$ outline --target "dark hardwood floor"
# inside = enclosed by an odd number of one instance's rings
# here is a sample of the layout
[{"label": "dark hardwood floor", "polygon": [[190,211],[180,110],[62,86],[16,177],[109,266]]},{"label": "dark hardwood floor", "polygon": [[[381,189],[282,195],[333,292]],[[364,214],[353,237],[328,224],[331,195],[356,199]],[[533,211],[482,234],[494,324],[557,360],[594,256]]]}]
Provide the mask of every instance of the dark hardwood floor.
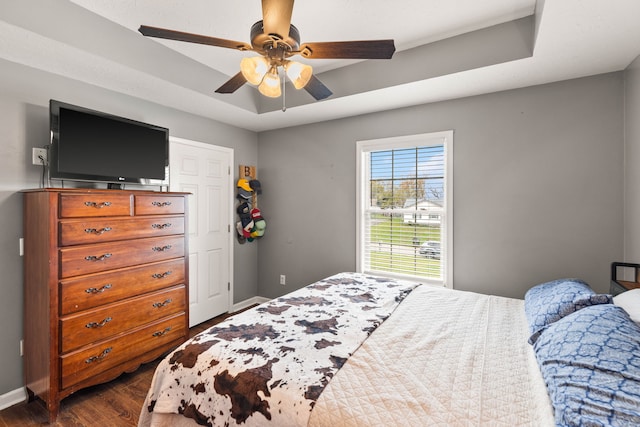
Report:
[{"label": "dark hardwood floor", "polygon": [[[48,414],[41,400],[37,400],[29,403],[25,402],[13,406],[0,411],[0,427],[19,427],[45,425],[65,427],[114,427],[137,426],[139,415],[156,367],[160,359],[143,365],[133,373],[125,374],[110,382],[81,390],[62,400],[60,406],[60,411],[56,423],[48,425]],[[190,337],[231,316],[231,314],[224,314],[190,329]]]}]

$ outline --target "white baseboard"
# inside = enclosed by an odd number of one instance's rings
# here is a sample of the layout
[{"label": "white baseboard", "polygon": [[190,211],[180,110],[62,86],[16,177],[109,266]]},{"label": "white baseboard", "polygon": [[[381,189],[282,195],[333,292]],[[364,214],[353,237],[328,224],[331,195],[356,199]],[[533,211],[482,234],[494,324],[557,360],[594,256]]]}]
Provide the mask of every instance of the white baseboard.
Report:
[{"label": "white baseboard", "polygon": [[261,304],[270,300],[269,298],[260,297],[256,296],[238,303],[234,304],[231,309],[230,313],[235,313],[256,304]]},{"label": "white baseboard", "polygon": [[0,410],[4,409],[19,403],[26,401],[27,397],[26,389],[23,386],[22,388],[11,391],[0,396]]}]

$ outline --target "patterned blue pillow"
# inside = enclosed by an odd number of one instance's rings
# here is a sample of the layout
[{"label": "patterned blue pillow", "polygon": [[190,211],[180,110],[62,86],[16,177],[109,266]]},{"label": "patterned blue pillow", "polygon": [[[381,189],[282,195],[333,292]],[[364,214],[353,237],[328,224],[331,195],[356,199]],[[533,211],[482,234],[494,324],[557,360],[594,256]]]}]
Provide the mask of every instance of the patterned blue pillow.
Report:
[{"label": "patterned blue pillow", "polygon": [[587,306],[612,303],[611,295],[596,294],[584,281],[577,279],[560,279],[538,285],[530,289],[525,295],[525,311],[531,335],[528,342],[533,345],[545,327],[574,312]]},{"label": "patterned blue pillow", "polygon": [[640,426],[640,325],[634,323],[623,309],[614,305],[598,305],[582,309],[552,324],[546,328],[534,345],[534,350],[554,408],[556,426]]}]

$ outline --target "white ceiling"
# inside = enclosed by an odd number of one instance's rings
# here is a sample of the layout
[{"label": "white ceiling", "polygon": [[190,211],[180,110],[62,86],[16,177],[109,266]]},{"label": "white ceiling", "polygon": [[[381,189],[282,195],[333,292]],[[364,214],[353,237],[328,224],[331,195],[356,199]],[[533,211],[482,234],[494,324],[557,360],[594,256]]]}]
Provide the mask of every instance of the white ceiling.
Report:
[{"label": "white ceiling", "polygon": [[[257,0],[214,1],[210,0],[51,0],[22,0],[0,4],[0,58],[66,76],[102,87],[252,130],[259,131],[497,91],[622,70],[640,54],[640,0],[476,0],[345,0],[299,1],[294,6],[292,22],[300,31],[302,42],[379,39],[395,39],[396,53],[386,70],[399,70],[420,46],[531,15],[535,16],[536,31],[532,56],[446,74],[392,81],[391,87],[382,87],[381,78],[371,89],[337,90],[333,97],[318,103],[303,91],[285,112],[265,108],[257,90],[246,85],[234,94],[215,94],[214,90],[237,72],[240,59],[248,54],[234,50],[144,37],[136,31],[141,24],[247,42],[251,25],[261,19],[261,3]],[[346,80],[367,78],[361,64],[348,60],[311,60],[314,71],[332,89]],[[381,66],[376,60],[364,62],[372,71]]]}]

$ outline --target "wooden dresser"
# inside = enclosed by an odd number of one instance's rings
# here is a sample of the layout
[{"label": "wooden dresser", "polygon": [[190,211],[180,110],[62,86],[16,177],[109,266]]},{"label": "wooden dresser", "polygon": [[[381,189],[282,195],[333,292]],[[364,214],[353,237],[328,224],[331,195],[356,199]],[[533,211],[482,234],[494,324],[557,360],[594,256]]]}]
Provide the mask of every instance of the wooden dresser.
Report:
[{"label": "wooden dresser", "polygon": [[67,189],[41,189],[24,191],[24,258],[25,274],[24,365],[25,381],[30,400],[37,396],[45,402],[51,422],[56,419],[61,399],[82,388],[111,380],[123,373],[133,371],[141,364],[155,359],[184,341],[188,335],[188,252],[186,218],[187,194],[145,191]]}]

